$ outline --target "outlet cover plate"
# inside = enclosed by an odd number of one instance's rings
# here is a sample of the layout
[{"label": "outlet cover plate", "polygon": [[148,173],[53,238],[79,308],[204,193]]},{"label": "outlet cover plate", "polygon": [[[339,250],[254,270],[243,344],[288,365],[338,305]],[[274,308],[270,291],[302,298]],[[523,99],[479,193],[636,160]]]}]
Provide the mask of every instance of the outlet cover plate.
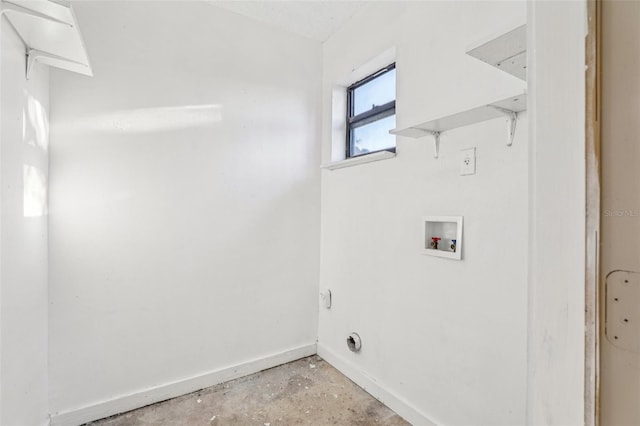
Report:
[{"label": "outlet cover plate", "polygon": [[476,157],[475,153],[476,147],[461,150],[460,175],[472,175],[476,173]]}]

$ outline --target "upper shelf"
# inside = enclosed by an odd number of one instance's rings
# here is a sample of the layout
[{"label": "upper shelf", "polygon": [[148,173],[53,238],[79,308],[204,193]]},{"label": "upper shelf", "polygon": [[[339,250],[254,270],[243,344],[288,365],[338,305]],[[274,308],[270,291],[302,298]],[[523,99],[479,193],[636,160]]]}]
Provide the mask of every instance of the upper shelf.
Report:
[{"label": "upper shelf", "polygon": [[517,121],[518,113],[526,110],[527,106],[527,96],[525,92],[521,94],[480,106],[464,111],[422,123],[403,129],[393,129],[388,132],[392,134],[412,138],[420,138],[429,135],[433,135],[435,139],[435,157],[438,158],[439,146],[439,139],[442,132],[501,117],[506,117],[508,120],[508,136],[507,145],[511,145],[515,131],[515,126]]},{"label": "upper shelf", "polygon": [[47,0],[2,0],[0,4],[0,15],[4,15],[15,29],[26,46],[28,56],[26,73],[28,78],[33,66],[37,62],[86,75],[92,76],[92,72],[85,46],[71,5],[59,0],[55,2]]},{"label": "upper shelf", "polygon": [[525,81],[526,81],[527,60],[526,55],[526,23],[488,41],[480,43],[466,52],[467,54]]}]

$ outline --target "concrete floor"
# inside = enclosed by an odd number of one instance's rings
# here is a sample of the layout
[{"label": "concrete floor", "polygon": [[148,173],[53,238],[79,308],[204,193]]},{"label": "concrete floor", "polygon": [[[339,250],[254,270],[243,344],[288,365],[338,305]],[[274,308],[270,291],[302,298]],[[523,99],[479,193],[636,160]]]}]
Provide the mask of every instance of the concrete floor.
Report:
[{"label": "concrete floor", "polygon": [[205,425],[210,426],[243,425],[252,426],[305,425],[323,426],[327,425],[354,426],[384,425],[389,426],[410,425],[394,412],[360,388],[318,356],[312,356],[193,393],[87,424],[94,426],[183,425]]}]

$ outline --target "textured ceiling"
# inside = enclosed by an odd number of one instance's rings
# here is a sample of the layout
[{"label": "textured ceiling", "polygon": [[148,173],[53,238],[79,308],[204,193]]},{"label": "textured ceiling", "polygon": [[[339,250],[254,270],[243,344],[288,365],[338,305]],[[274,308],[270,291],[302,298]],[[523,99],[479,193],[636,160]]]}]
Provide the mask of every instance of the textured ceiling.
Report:
[{"label": "textured ceiling", "polygon": [[365,5],[365,1],[317,1],[311,0],[279,1],[207,0],[210,4],[280,28],[290,32],[322,42],[326,40],[338,29],[346,23],[349,18]]}]

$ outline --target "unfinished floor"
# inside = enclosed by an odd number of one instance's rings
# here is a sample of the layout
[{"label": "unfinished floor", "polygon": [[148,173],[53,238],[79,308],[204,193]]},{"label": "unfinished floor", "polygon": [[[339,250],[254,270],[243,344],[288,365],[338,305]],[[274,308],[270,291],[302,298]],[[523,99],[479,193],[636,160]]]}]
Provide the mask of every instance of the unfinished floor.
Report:
[{"label": "unfinished floor", "polygon": [[206,425],[210,426],[235,425],[267,426],[288,425],[355,425],[359,426],[372,425],[405,426],[409,424],[394,412],[355,384],[318,356],[312,356],[176,398],[88,424],[94,426],[173,425]]}]

